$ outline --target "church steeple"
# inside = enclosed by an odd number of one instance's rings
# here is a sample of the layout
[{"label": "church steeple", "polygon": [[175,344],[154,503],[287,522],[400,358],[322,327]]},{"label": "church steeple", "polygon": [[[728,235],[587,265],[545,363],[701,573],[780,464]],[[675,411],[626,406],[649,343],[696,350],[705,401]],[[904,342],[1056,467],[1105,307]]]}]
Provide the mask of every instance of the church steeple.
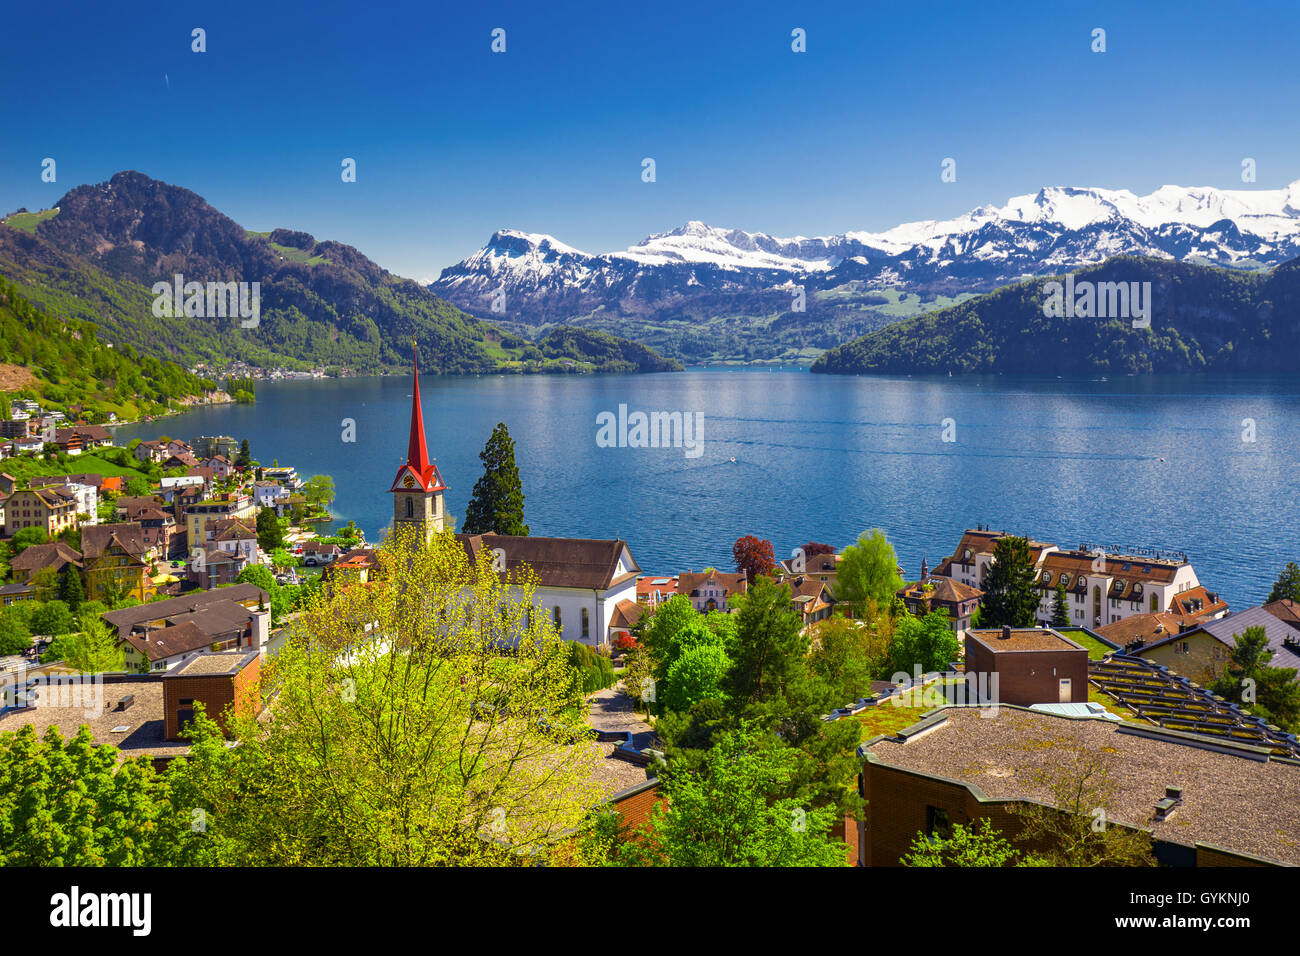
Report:
[{"label": "church steeple", "polygon": [[436,530],[442,530],[446,524],[446,513],[443,504],[443,493],[446,489],[434,460],[428,455],[419,384],[417,351],[414,357],[412,408],[406,461],[398,470],[390,491],[394,496],[394,522],[396,527],[406,524],[418,526],[426,539]]}]

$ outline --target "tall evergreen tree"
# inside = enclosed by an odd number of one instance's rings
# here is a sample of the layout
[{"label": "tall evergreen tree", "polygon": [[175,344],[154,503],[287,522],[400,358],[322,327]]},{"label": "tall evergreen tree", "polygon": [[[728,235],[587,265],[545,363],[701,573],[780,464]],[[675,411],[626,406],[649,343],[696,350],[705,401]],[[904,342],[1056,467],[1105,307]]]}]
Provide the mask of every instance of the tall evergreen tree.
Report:
[{"label": "tall evergreen tree", "polygon": [[1300,567],[1294,562],[1289,561],[1275,582],[1265,604],[1279,600],[1284,599],[1300,602]]},{"label": "tall evergreen tree", "polygon": [[234,463],[238,467],[244,468],[249,466],[252,460],[249,440],[245,437],[241,442],[239,452]]},{"label": "tall evergreen tree", "polygon": [[530,528],[524,522],[524,495],[518,468],[515,461],[514,443],[504,423],[498,423],[479,456],[485,467],[484,474],[474,486],[463,524],[463,533],[527,536]]},{"label": "tall evergreen tree", "polygon": [[58,592],[59,599],[67,603],[73,614],[78,611],[85,598],[84,588],[79,574],[73,564],[66,564],[62,571]]},{"label": "tall evergreen tree", "polygon": [[259,510],[256,520],[256,531],[259,547],[268,554],[283,546],[284,542],[282,529],[280,525],[274,507],[264,507]]},{"label": "tall evergreen tree", "polygon": [[1067,591],[1063,583],[1058,580],[1055,590],[1055,594],[1053,602],[1052,623],[1053,627],[1064,627],[1071,624],[1067,602],[1068,598]]},{"label": "tall evergreen tree", "polygon": [[981,586],[984,592],[981,603],[984,613],[982,617],[985,626],[996,627],[1007,625],[1014,627],[1032,627],[1035,622],[1035,613],[1039,603],[1034,566],[1027,538],[1007,536],[998,539],[994,547],[993,561]]}]

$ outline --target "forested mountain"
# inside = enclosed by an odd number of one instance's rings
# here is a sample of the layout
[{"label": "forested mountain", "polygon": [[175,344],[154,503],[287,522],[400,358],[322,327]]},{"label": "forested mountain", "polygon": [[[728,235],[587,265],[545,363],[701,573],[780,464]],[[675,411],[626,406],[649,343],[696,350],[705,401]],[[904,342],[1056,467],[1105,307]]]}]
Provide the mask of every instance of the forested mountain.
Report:
[{"label": "forested mountain", "polygon": [[[0,231],[0,273],[12,279],[21,293],[53,315],[97,323],[106,339],[191,366],[202,362],[217,366],[237,359],[257,366],[303,368],[337,365],[359,371],[380,371],[408,365],[412,338],[418,343],[422,365],[431,372],[460,373],[513,369],[546,371],[551,363],[523,358],[529,342],[470,316],[413,281],[392,275],[350,246],[282,228],[263,235],[247,231],[192,192],[134,172],[120,172],[104,183],[73,188],[52,211],[12,215]],[[235,282],[260,284],[260,318],[255,328],[243,328],[238,318],[159,317],[153,312],[155,282],[171,282],[178,273],[187,282]],[[601,364],[603,356],[594,356],[588,367]]]},{"label": "forested mountain", "polygon": [[1150,328],[1134,328],[1132,318],[1045,314],[1050,282],[1066,282],[1063,276],[1038,278],[1009,286],[951,307],[901,321],[831,350],[815,362],[812,371],[835,373],[886,372],[924,373],[967,372],[1048,373],[1104,372],[1119,373],[1220,371],[1275,373],[1293,372],[1300,349],[1300,259],[1287,262],[1270,271],[1227,270],[1162,259],[1119,257],[1073,273],[1073,285],[1081,291],[1089,283],[1150,283]]}]

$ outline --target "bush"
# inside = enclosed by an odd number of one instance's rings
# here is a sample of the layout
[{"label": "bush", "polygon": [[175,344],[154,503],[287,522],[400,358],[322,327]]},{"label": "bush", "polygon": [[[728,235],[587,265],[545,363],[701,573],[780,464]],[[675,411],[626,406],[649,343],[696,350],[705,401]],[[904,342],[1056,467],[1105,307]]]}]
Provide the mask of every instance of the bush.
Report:
[{"label": "bush", "polygon": [[578,642],[572,642],[570,646],[570,664],[577,669],[583,693],[587,695],[614,685],[616,679],[610,659],[591,648]]}]

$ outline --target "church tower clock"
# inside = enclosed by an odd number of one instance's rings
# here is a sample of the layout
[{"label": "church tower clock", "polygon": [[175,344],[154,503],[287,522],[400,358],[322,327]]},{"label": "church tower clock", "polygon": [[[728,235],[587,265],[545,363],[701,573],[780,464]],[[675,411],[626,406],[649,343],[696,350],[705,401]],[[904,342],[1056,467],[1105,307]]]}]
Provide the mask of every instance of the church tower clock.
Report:
[{"label": "church tower clock", "polygon": [[390,490],[394,501],[394,530],[412,526],[422,540],[428,541],[434,532],[444,530],[448,524],[443,495],[446,489],[435,462],[428,454],[423,419],[418,374],[418,352],[415,358],[412,407],[407,460],[398,470]]}]

